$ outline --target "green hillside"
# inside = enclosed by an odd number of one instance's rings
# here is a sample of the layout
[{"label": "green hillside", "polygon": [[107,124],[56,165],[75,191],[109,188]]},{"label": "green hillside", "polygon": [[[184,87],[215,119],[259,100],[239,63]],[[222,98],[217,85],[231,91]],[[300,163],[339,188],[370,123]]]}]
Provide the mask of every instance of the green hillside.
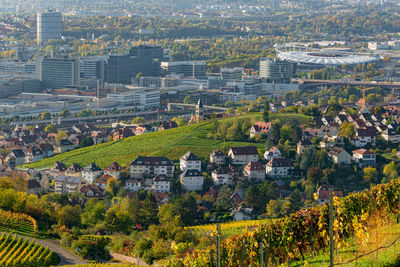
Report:
[{"label": "green hillside", "polygon": [[[100,167],[104,168],[113,161],[117,161],[123,166],[128,166],[132,160],[139,155],[150,156],[165,156],[173,160],[179,159],[185,153],[189,150],[201,157],[205,158],[215,149],[227,150],[229,147],[236,146],[255,145],[262,150],[264,145],[260,143],[239,142],[207,139],[207,134],[213,125],[212,121],[209,121],[158,132],[154,132],[132,137],[117,141],[105,143],[90,147],[83,148],[57,155],[28,165],[24,165],[23,167],[40,169],[47,168],[53,165],[56,161],[60,161],[68,165],[75,163],[85,166],[93,162],[97,163]],[[279,119],[283,122],[291,118],[295,118],[301,123],[305,123],[310,117],[294,114],[272,114],[270,119]],[[224,119],[224,121],[233,122],[238,119],[248,119],[252,121],[260,120],[262,116],[259,112],[251,114]]]}]

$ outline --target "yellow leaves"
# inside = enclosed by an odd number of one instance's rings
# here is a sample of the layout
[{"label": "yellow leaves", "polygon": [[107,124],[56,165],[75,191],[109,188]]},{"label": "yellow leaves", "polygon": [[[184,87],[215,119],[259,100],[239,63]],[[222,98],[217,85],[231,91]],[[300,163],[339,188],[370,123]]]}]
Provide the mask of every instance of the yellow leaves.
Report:
[{"label": "yellow leaves", "polygon": [[313,194],[314,200],[318,200],[318,197],[317,193],[315,193]]}]

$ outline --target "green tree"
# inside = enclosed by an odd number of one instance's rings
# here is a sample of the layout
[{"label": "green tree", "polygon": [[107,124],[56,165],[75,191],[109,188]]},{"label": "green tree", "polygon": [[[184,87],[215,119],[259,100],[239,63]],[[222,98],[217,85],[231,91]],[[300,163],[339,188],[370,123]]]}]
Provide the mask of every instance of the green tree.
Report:
[{"label": "green tree", "polygon": [[80,142],[79,145],[82,147],[86,147],[94,145],[94,142],[92,138],[88,136],[88,137],[83,138]]},{"label": "green tree", "polygon": [[120,184],[120,182],[115,178],[114,177],[110,178],[107,182],[107,191],[113,196],[115,196],[118,192]]},{"label": "green tree", "polygon": [[91,227],[95,226],[95,225],[104,221],[105,215],[107,208],[106,203],[103,201],[93,198],[88,200],[86,204],[81,216],[82,222],[82,224]]},{"label": "green tree", "polygon": [[69,117],[71,114],[69,110],[67,109],[63,109],[60,114],[60,116],[66,118],[64,117]]},{"label": "green tree", "polygon": [[183,102],[185,103],[183,104],[193,104],[193,102],[190,96],[187,96],[185,97]]},{"label": "green tree", "polygon": [[58,210],[56,214],[58,223],[60,226],[64,225],[69,228],[71,228],[75,226],[79,227],[81,224],[81,220],[80,216],[81,212],[79,205],[75,206],[67,205],[62,207]]},{"label": "green tree", "polygon": [[51,113],[47,111],[44,111],[41,115],[41,117],[40,115],[41,120],[50,120],[51,118]]},{"label": "green tree", "polygon": [[187,121],[183,118],[175,117],[170,120],[177,122],[176,123],[179,127],[183,126],[187,124]]},{"label": "green tree", "polygon": [[132,120],[132,124],[142,124],[146,122],[146,120],[142,117],[137,117],[133,119]]},{"label": "green tree", "polygon": [[193,194],[186,194],[184,198],[180,197],[176,197],[172,202],[173,206],[173,214],[179,216],[185,226],[194,224],[194,218],[193,213],[194,215],[197,210],[197,203],[196,199]]},{"label": "green tree", "polygon": [[398,174],[397,167],[394,161],[393,161],[386,165],[385,166],[383,170],[383,174],[386,176],[387,180],[388,181],[392,180],[396,178],[398,178]]},{"label": "green tree", "polygon": [[62,131],[60,130],[55,137],[55,139],[56,143],[60,143],[60,141],[68,138],[68,134],[64,131]]},{"label": "green tree", "polygon": [[215,204],[217,209],[218,210],[222,211],[226,211],[230,209],[232,205],[231,206],[231,201],[230,197],[232,193],[231,192],[230,188],[227,186],[223,186],[219,191],[219,193]]},{"label": "green tree", "polygon": [[141,215],[145,223],[144,226],[146,227],[153,224],[157,224],[158,222],[158,206],[155,198],[152,193],[149,190],[145,199],[143,202],[141,210]]},{"label": "green tree", "polygon": [[44,130],[45,130],[46,133],[53,133],[57,132],[57,129],[55,125],[51,124],[50,124],[46,126]]},{"label": "green tree", "polygon": [[350,123],[346,121],[342,123],[339,128],[339,136],[343,136],[344,137],[349,138],[355,135],[355,128],[354,124]]},{"label": "green tree", "polygon": [[377,169],[372,167],[365,167],[363,170],[363,177],[366,182],[377,183],[378,181],[379,175]]},{"label": "green tree", "polygon": [[278,218],[281,214],[281,210],[282,204],[283,204],[281,200],[277,200],[273,199],[269,201],[266,207],[266,212],[268,217],[271,218]]}]

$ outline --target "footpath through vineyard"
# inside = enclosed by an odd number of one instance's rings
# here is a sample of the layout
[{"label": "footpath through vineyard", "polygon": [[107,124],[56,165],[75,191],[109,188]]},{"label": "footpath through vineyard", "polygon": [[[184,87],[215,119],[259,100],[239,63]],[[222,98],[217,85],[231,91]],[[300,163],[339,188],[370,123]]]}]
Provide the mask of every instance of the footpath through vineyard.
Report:
[{"label": "footpath through vineyard", "polygon": [[30,237],[20,236],[22,235],[17,235],[17,237],[23,237],[35,242],[44,247],[48,247],[49,249],[55,253],[60,257],[60,261],[59,265],[71,265],[82,264],[86,264],[87,262],[78,257],[67,250],[63,248],[59,245],[59,241],[55,240],[44,240]]}]

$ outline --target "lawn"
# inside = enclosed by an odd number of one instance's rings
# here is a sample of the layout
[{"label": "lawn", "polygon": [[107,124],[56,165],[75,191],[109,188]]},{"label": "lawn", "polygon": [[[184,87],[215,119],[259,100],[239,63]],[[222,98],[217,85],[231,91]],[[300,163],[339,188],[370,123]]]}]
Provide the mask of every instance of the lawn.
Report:
[{"label": "lawn", "polygon": [[[102,169],[113,161],[117,161],[123,166],[129,166],[130,162],[135,159],[138,155],[149,156],[166,156],[172,160],[176,160],[189,150],[204,159],[214,150],[218,148],[225,151],[234,146],[256,145],[261,153],[265,144],[259,143],[241,142],[207,139],[207,134],[210,130],[212,126],[212,121],[208,121],[197,124],[189,125],[163,131],[149,133],[120,140],[83,148],[60,154],[54,156],[22,167],[27,168],[43,169],[51,167],[56,161],[60,161],[67,165],[75,163],[85,166],[93,162],[97,163]],[[303,115],[293,114],[271,114],[271,120],[279,119],[283,122],[295,117],[301,125],[306,122],[311,118]],[[239,119],[248,119],[252,121],[260,120],[262,117],[261,113],[253,113],[240,116],[222,119],[229,122]]]}]

